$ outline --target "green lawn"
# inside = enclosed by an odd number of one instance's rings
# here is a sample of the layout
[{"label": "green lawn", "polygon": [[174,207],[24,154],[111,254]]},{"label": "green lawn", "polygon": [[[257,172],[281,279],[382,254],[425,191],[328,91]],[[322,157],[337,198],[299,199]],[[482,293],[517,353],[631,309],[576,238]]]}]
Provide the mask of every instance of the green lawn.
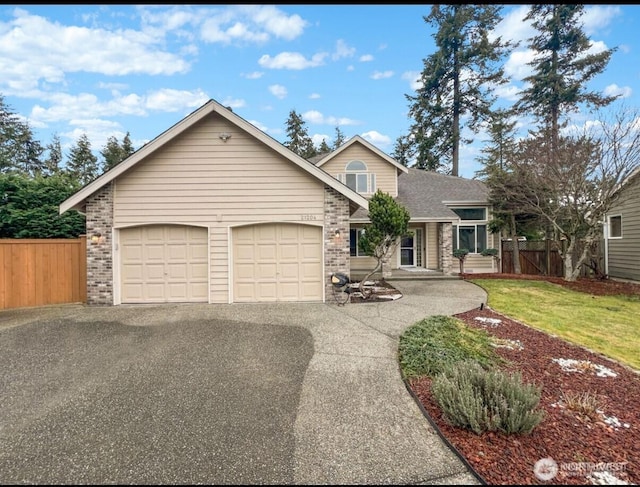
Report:
[{"label": "green lawn", "polygon": [[542,281],[497,279],[472,279],[471,281],[486,290],[488,294],[488,305],[494,310],[550,334],[555,335],[626,364],[635,369],[640,371],[640,299],[623,296],[593,296],[589,294],[572,291],[555,284]]}]

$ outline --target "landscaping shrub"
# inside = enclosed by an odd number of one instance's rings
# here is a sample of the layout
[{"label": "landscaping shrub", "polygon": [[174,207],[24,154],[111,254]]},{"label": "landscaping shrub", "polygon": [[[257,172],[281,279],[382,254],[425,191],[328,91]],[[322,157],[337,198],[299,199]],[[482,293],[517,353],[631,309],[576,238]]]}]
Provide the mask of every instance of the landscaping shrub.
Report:
[{"label": "landscaping shrub", "polygon": [[501,431],[508,434],[529,434],[543,419],[544,411],[537,409],[540,399],[540,388],[534,385],[523,383],[520,373],[508,374],[499,370],[487,370],[471,359],[448,365],[433,379],[432,392],[447,421],[457,427],[470,429],[478,434],[488,431]]},{"label": "landscaping shrub", "polygon": [[473,359],[483,366],[488,368],[502,362],[491,345],[491,336],[484,330],[470,328],[462,321],[454,317],[439,315],[426,318],[407,328],[399,340],[399,361],[403,376],[407,378],[426,376],[433,377],[444,369],[445,365],[469,359]]}]

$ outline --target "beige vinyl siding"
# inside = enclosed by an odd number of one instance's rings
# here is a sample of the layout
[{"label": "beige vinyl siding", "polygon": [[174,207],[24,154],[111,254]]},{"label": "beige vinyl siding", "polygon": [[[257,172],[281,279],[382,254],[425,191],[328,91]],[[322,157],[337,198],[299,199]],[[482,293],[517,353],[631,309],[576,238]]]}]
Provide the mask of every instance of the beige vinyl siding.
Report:
[{"label": "beige vinyl siding", "polygon": [[426,223],[426,230],[425,238],[426,248],[425,263],[426,268],[435,270],[439,268],[439,260],[438,227],[438,223]]},{"label": "beige vinyl siding", "polygon": [[640,177],[635,177],[628,186],[623,188],[618,204],[609,212],[609,216],[621,215],[622,233],[622,238],[608,239],[609,252],[608,261],[608,272],[611,277],[626,279],[640,280]]},{"label": "beige vinyl siding", "polygon": [[[118,228],[153,223],[197,224],[210,227],[210,260],[211,302],[226,303],[229,299],[229,275],[231,235],[230,227],[246,224],[269,222],[296,222],[322,226],[324,218],[324,187],[322,183],[219,116],[212,114],[179,135],[156,153],[151,155],[116,180],[114,196],[114,226]],[[220,132],[229,132],[232,136],[225,144],[218,136]]]},{"label": "beige vinyl siding", "polygon": [[357,160],[364,162],[367,166],[367,172],[371,172],[375,173],[376,181],[376,188],[388,193],[393,197],[397,197],[397,173],[398,169],[357,142],[336,156],[331,160],[320,167],[337,179],[337,175],[345,172],[345,167],[350,161]]}]

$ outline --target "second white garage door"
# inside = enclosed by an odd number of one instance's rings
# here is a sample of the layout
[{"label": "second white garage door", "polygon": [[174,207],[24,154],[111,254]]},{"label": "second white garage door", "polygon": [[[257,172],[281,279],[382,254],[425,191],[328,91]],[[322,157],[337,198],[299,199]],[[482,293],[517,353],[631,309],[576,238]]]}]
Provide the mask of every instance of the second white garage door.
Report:
[{"label": "second white garage door", "polygon": [[311,301],[323,301],[322,256],[322,227],[295,224],[275,223],[235,228],[233,232],[233,256],[234,302]]},{"label": "second white garage door", "polygon": [[120,230],[121,266],[121,303],[199,302],[208,302],[208,233],[206,228],[177,225],[151,225]]}]

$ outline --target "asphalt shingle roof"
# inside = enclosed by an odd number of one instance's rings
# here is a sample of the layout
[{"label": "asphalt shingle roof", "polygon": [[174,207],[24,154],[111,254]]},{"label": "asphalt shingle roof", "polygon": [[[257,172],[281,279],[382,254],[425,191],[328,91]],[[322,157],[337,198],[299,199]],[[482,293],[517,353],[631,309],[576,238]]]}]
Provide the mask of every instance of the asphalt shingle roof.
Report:
[{"label": "asphalt shingle roof", "polygon": [[[461,203],[476,202],[486,202],[488,197],[488,190],[485,184],[478,180],[440,174],[435,172],[409,168],[408,173],[398,175],[398,196],[395,200],[402,204],[409,210],[412,220],[419,219],[441,219],[447,221],[458,219],[457,215],[442,202],[450,204],[457,201]],[[355,219],[367,219],[367,210],[360,209],[351,217]]]}]

